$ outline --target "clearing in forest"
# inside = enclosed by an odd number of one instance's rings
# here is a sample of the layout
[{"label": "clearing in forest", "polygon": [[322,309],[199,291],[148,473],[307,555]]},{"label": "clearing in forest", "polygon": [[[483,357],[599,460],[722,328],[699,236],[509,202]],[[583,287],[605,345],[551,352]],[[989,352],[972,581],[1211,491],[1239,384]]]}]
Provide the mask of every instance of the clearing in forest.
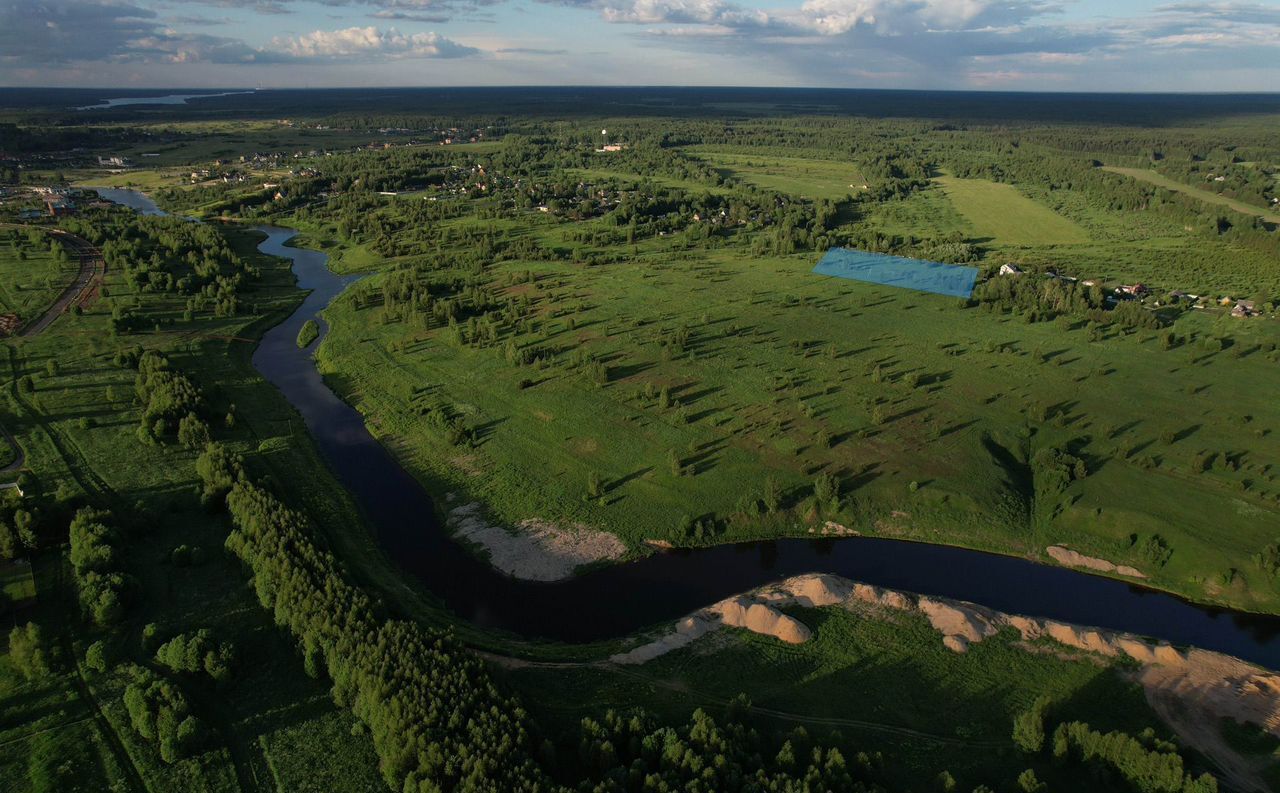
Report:
[{"label": "clearing in forest", "polygon": [[1025,196],[1015,186],[984,180],[941,176],[935,178],[955,207],[972,225],[978,238],[987,238],[998,244],[1015,245],[1043,245],[1088,243],[1089,238],[1086,232],[1072,221]]},{"label": "clearing in forest", "polygon": [[863,190],[865,179],[852,163],[822,159],[759,154],[743,154],[698,151],[694,152],[721,171],[723,175],[735,177],[758,187],[809,198],[839,200]]}]

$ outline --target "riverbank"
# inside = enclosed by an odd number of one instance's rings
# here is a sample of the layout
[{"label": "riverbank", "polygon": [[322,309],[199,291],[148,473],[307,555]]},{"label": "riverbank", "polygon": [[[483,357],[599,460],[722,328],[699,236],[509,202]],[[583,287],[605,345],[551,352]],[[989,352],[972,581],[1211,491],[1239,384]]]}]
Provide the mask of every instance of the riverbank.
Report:
[{"label": "riverbank", "polygon": [[[1162,595],[1135,592],[1119,582],[1024,561],[945,546],[872,538],[770,541],[657,554],[555,584],[522,582],[497,573],[439,529],[437,504],[391,452],[370,435],[364,416],[340,399],[321,376],[310,356],[296,347],[297,328],[320,313],[350,282],[328,271],[325,253],[288,246],[293,231],[267,227],[259,251],[291,260],[298,287],[308,292],[299,308],[265,333],[252,356],[253,365],[278,387],[304,421],[318,449],[372,529],[376,544],[361,551],[367,561],[391,560],[463,621],[473,622],[480,631],[506,631],[569,642],[615,639],[780,577],[817,569],[914,592],[971,600],[996,609],[1156,636],[1181,644],[1204,646],[1272,665],[1280,664],[1278,642],[1251,634],[1251,617],[1225,623],[1211,612]],[[384,589],[403,591],[405,584],[390,572],[378,576]],[[338,391],[350,387],[339,378]]]},{"label": "riverbank", "polygon": [[[804,609],[842,609],[864,619],[893,621],[895,612],[923,616],[947,650],[958,655],[997,635],[1015,633],[1020,638],[1012,645],[1032,654],[1083,651],[1107,664],[1122,660],[1121,668],[1142,686],[1147,699],[1185,743],[1208,755],[1239,790],[1266,790],[1258,769],[1223,741],[1217,725],[1224,719],[1257,726],[1280,739],[1280,674],[1223,654],[1192,648],[1178,649],[1166,643],[1131,634],[1105,632],[1090,627],[997,612],[972,603],[880,588],[830,575],[808,574],[787,579],[727,599],[697,611],[676,622],[670,630],[610,658],[613,663],[627,666],[647,664],[669,653],[683,649],[715,655],[714,633],[736,627],[792,645],[805,645],[814,634],[804,622]],[[1089,658],[1072,654],[1074,660],[1087,663]]]}]

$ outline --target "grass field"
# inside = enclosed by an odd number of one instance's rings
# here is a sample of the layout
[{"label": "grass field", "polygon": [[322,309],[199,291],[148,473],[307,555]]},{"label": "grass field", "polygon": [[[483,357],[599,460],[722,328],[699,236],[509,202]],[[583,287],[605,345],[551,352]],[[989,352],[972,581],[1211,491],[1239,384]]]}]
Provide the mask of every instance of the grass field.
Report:
[{"label": "grass field", "polygon": [[73,279],[78,267],[78,260],[70,257],[61,262],[49,251],[45,235],[38,232],[32,238],[27,233],[0,228],[0,313],[15,313],[25,322],[38,316],[55,301],[61,292]]},{"label": "grass field", "polygon": [[[1061,542],[1145,570],[1155,584],[1201,599],[1272,610],[1280,608],[1277,580],[1245,561],[1272,542],[1279,486],[1280,437],[1269,430],[1270,391],[1280,384],[1273,325],[1235,322],[1216,314],[1188,314],[1177,327],[1192,340],[1186,347],[1163,351],[1154,338],[1105,333],[1092,342],[1081,325],[1037,324],[956,306],[955,300],[812,276],[812,257],[752,258],[735,251],[677,251],[648,239],[626,263],[592,268],[552,262],[512,262],[489,268],[487,278],[500,286],[511,272],[533,271],[537,283],[502,289],[532,299],[539,320],[528,332],[508,333],[495,350],[450,344],[445,333],[385,320],[377,305],[360,309],[346,296],[327,312],[334,330],[319,350],[321,366],[335,388],[370,417],[370,426],[435,491],[462,491],[511,524],[530,516],[609,528],[638,550],[647,539],[696,544],[680,528],[685,516],[714,515],[729,522],[715,542],[804,532],[827,517],[868,532],[955,543],[1042,558],[1045,546]],[[1031,456],[1050,446],[1084,454],[1090,474],[1042,504],[1022,481]],[[456,448],[421,414],[438,403],[477,429],[476,448]],[[508,338],[518,345],[553,352],[548,362],[536,367],[512,366],[500,348]],[[812,503],[813,480],[826,472],[840,480],[844,501],[838,509]],[[780,483],[784,497],[779,515],[750,517],[769,477]],[[606,365],[609,383],[600,387],[571,362],[571,354],[588,354]],[[689,336],[683,353],[663,353],[660,341],[682,326]],[[1156,535],[1174,551],[1156,563],[1144,557],[1143,545]],[[602,499],[584,498],[593,472],[605,483]],[[1030,505],[1031,519],[1009,518],[1009,500]],[[525,232],[553,240],[561,229],[540,225]],[[1227,349],[1203,347],[1203,339],[1234,338]],[[1201,474],[1196,464],[1207,455],[1218,462]]]},{"label": "grass field", "polygon": [[922,616],[861,608],[791,609],[791,613],[815,630],[812,640],[796,647],[744,631],[724,630],[641,666],[614,668],[524,667],[507,672],[508,679],[525,694],[539,720],[552,732],[570,734],[582,717],[598,717],[609,708],[625,712],[639,701],[669,720],[685,720],[696,707],[718,716],[741,693],[751,702],[750,722],[763,731],[804,729],[817,740],[837,731],[862,751],[882,751],[897,759],[890,776],[902,789],[931,790],[938,770],[948,769],[966,789],[1013,777],[1031,764],[1052,789],[1071,780],[1044,760],[1033,761],[1014,749],[1009,737],[1013,718],[1040,695],[1052,699],[1048,721],[1082,719],[1103,730],[1120,729],[1136,733],[1148,727],[1167,732],[1146,704],[1139,688],[1123,678],[1123,669],[1082,655],[1064,655],[1060,648],[1025,647],[1013,636],[1001,634],[956,655],[943,647],[939,636]]},{"label": "grass field", "polygon": [[3,717],[0,721],[0,778],[5,781],[7,790],[41,793],[97,793],[101,791],[130,789],[130,780],[123,761],[112,750],[108,737],[95,719],[92,704],[84,696],[74,673],[62,673],[27,683],[13,667],[7,655],[0,655],[0,701],[3,705]]},{"label": "grass field", "polygon": [[[640,174],[603,167],[571,168],[561,170],[565,176],[578,179],[603,181],[616,180],[626,183],[650,183],[660,186],[685,190],[695,193],[724,193],[723,189],[693,181],[659,174]],[[601,165],[605,165],[608,161],[602,160]]]},{"label": "grass field", "polygon": [[1271,223],[1280,223],[1280,213],[1262,208],[1174,180],[1150,169],[1104,166],[1103,170],[1124,175],[1170,190],[1184,194],[1213,205],[1224,206],[1241,213],[1262,218]]},{"label": "grass field", "polygon": [[839,200],[860,193],[864,188],[864,179],[855,166],[849,163],[814,158],[792,157],[769,154],[745,154],[716,151],[696,147],[689,149],[692,153],[716,167],[723,175],[736,177],[761,188],[809,198]]},{"label": "grass field", "polygon": [[24,560],[0,562],[0,590],[3,594],[5,606],[23,603],[35,597],[36,593],[35,583],[30,563]]},{"label": "grass field", "polygon": [[1088,234],[1074,222],[1027,197],[1012,185],[977,179],[961,179],[949,176],[940,176],[935,179],[957,210],[971,225],[977,238],[989,240],[998,245],[1024,246],[1078,244],[1090,241]]}]

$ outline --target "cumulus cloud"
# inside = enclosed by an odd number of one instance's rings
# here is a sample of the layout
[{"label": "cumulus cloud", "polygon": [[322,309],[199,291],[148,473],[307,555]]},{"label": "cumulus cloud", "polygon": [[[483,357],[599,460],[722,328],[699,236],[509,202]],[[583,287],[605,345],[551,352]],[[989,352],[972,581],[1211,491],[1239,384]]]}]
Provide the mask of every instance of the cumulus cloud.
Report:
[{"label": "cumulus cloud", "polygon": [[372,9],[369,14],[372,18],[438,24],[460,15],[469,16],[479,9],[498,4],[505,0],[199,0],[205,3],[228,8],[240,8],[266,14],[293,13],[294,7],[305,2],[327,6],[331,8],[360,7]]},{"label": "cumulus cloud", "polygon": [[458,43],[435,32],[404,34],[393,28],[386,30],[369,27],[331,31],[317,30],[298,36],[273,39],[267,47],[253,47],[240,39],[189,32],[170,26],[152,11],[122,0],[42,0],[19,8],[12,4],[0,4],[0,64],[28,67],[41,65],[102,62],[111,63],[203,63],[236,64],[343,61],[369,62],[424,58],[457,58],[479,54],[481,50]]},{"label": "cumulus cloud", "polygon": [[445,23],[451,19],[452,13],[439,13],[435,14],[398,11],[384,9],[373,13],[369,16],[377,19],[435,24]]},{"label": "cumulus cloud", "polygon": [[[1089,72],[1096,65],[1124,57],[1138,65],[1159,57],[1236,59],[1240,63],[1259,61],[1271,47],[1270,68],[1275,69],[1274,53],[1280,50],[1280,6],[1225,0],[1206,2],[1186,0],[1131,18],[1069,19],[1057,0],[798,0],[798,4],[764,9],[740,5],[734,0],[540,0],[595,11],[605,22],[646,25],[639,35],[654,46],[771,61],[808,84],[829,84],[879,73],[910,85],[990,85],[1035,80],[1039,74],[1051,83],[1061,74]],[[991,69],[992,60],[1006,61],[1010,68]]]},{"label": "cumulus cloud", "polygon": [[280,37],[272,40],[270,50],[298,60],[328,60],[339,59],[362,60],[382,60],[412,58],[455,58],[478,54],[478,49],[460,44],[433,32],[427,33],[403,34],[394,28],[383,30],[370,26],[331,31],[317,30],[297,37]]},{"label": "cumulus cloud", "polygon": [[[608,43],[619,64],[648,65],[643,49],[662,50],[665,72],[678,82],[686,65],[691,79],[723,80],[738,64],[757,79],[783,84],[924,87],[974,86],[1185,89],[1272,88],[1280,76],[1280,5],[1272,0],[1159,0],[1163,5],[1126,16],[1089,17],[1065,0],[538,0],[591,14],[616,31]],[[171,0],[0,0],[0,66],[13,71],[55,65],[178,63],[265,64],[370,64],[477,56],[479,49],[415,26],[488,15],[501,6],[499,21],[509,28],[488,40],[490,80],[566,82],[578,79],[585,52],[570,43],[581,31],[568,32],[564,42],[528,39],[515,12],[537,14],[537,7],[501,5],[506,0],[197,0],[206,7],[223,7],[237,25],[259,13],[289,13],[251,42],[213,34],[224,20],[182,15],[192,4]],[[345,8],[344,20],[366,15],[369,22],[338,30],[312,29],[303,20],[323,17],[316,7]],[[616,72],[593,70],[594,75],[627,74],[621,65]],[[1232,82],[1214,82],[1214,74],[1230,75]],[[530,64],[546,65],[529,73]]]}]

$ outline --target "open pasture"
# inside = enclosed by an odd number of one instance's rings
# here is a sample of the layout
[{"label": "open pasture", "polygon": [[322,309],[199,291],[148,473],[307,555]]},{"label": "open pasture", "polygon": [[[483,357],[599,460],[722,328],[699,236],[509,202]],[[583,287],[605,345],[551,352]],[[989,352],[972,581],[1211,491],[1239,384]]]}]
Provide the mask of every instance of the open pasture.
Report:
[{"label": "open pasture", "polygon": [[732,176],[759,187],[806,198],[840,200],[865,190],[865,180],[854,163],[824,159],[770,154],[743,154],[695,148],[690,149],[691,153],[707,161],[727,176]]},{"label": "open pasture", "polygon": [[972,226],[975,237],[1000,245],[1017,246],[1078,244],[1090,241],[1087,233],[1071,220],[1026,196],[1012,185],[977,179],[962,179],[949,176],[940,176],[935,179],[957,210]]},{"label": "open pasture", "polygon": [[78,260],[70,256],[61,260],[50,251],[46,236],[42,233],[0,228],[0,314],[15,313],[24,321],[28,321],[38,316],[55,301],[61,292],[74,277],[78,267]]},{"label": "open pasture", "polygon": [[[1061,542],[1146,571],[1153,583],[1198,597],[1274,609],[1280,590],[1271,573],[1239,564],[1272,543],[1280,474],[1269,462],[1280,457],[1271,392],[1280,385],[1271,326],[1221,346],[1228,327],[1212,316],[1188,316],[1179,323],[1186,345],[1164,350],[1156,337],[1087,331],[1082,322],[1034,323],[959,305],[949,298],[814,276],[812,256],[750,258],[731,251],[677,253],[647,242],[632,261],[596,267],[541,261],[514,261],[490,268],[485,277],[505,294],[531,300],[538,319],[525,330],[505,330],[494,349],[449,341],[448,332],[380,318],[378,275],[365,283],[363,305],[347,294],[327,312],[334,330],[319,350],[321,366],[335,388],[371,418],[370,426],[430,487],[486,503],[493,518],[509,525],[531,518],[606,527],[638,550],[648,539],[683,544],[810,532],[829,520],[869,533],[920,538],[1042,557],[1046,546]],[[1054,493],[1040,491],[1031,459],[1048,448],[1081,456],[1089,474]],[[474,446],[454,446],[431,420],[435,407],[475,428]],[[838,483],[840,502],[814,501],[815,478],[825,473]],[[502,350],[528,348],[542,363],[514,366]],[[699,518],[720,521],[713,536],[696,535],[687,527]],[[504,286],[527,270],[535,281]],[[771,481],[776,488],[776,510],[767,509]]]}]

